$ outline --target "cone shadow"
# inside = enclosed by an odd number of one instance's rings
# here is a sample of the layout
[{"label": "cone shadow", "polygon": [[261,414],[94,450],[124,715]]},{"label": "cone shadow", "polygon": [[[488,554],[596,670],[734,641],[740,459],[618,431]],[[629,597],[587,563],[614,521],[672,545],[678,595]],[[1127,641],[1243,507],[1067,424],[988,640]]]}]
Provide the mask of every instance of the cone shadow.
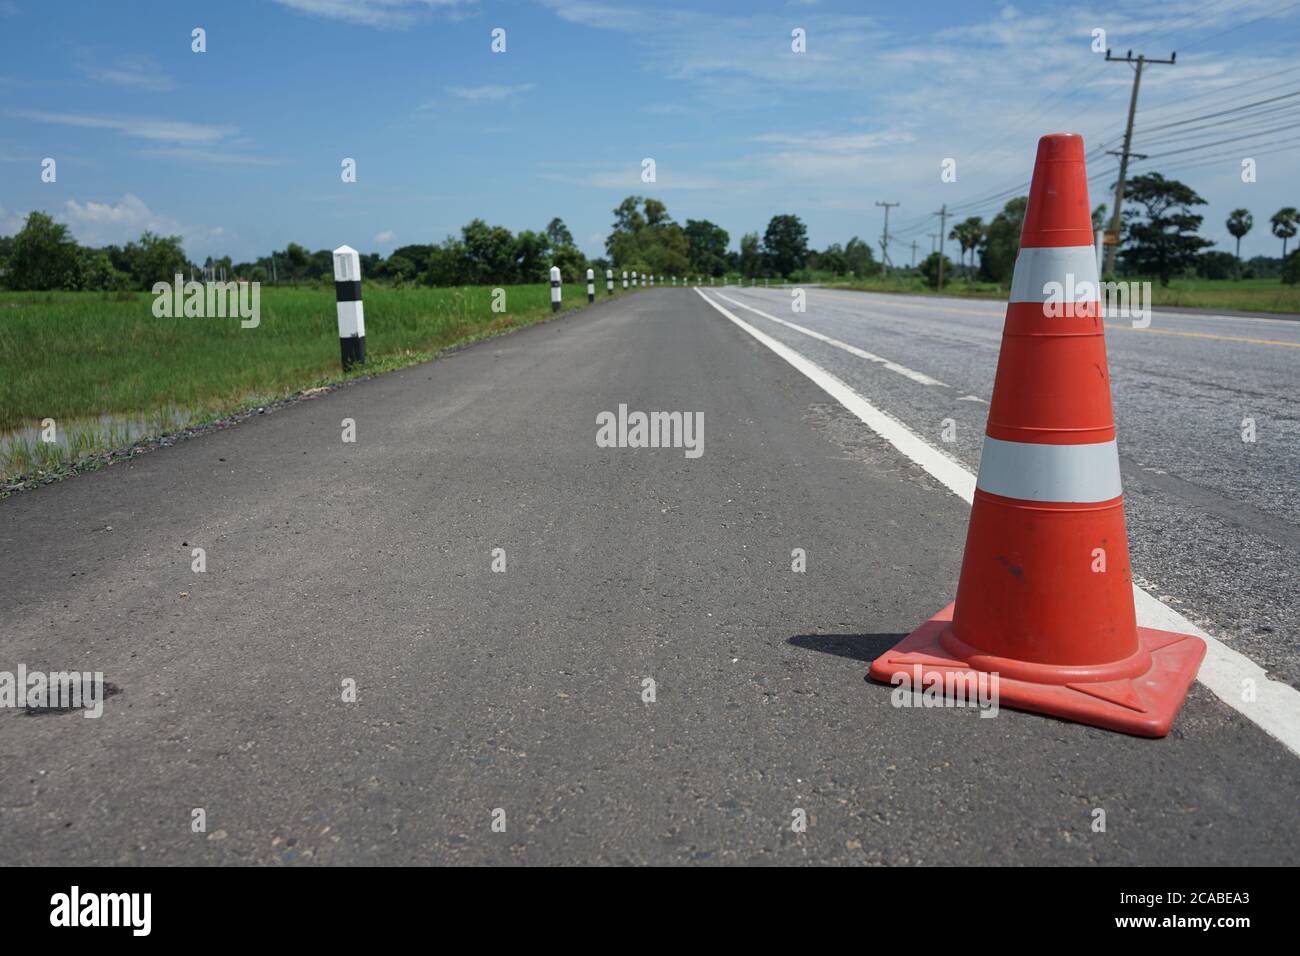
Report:
[{"label": "cone shadow", "polygon": [[867,633],[863,634],[819,634],[797,635],[788,640],[788,644],[802,649],[820,652],[868,664],[876,658],[897,644],[908,635],[904,633]]}]

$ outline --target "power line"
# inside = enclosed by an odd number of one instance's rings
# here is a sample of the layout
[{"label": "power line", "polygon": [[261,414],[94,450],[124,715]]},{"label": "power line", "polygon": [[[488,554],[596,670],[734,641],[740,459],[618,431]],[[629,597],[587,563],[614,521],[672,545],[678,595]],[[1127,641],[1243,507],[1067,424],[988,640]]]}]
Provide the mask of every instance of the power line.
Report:
[{"label": "power line", "polygon": [[1294,124],[1284,124],[1270,129],[1207,143],[1199,143],[1195,145],[1151,155],[1143,158],[1150,159],[1156,159],[1220,145],[1235,143],[1276,132],[1283,132],[1300,128]]},{"label": "power line", "polygon": [[[1178,172],[1215,165],[1226,159],[1239,160],[1243,157],[1238,149],[1225,151],[1216,155],[1194,158],[1190,158],[1186,161],[1162,167],[1162,173]],[[1300,137],[1287,140],[1279,140],[1260,145],[1266,148],[1260,149],[1251,149],[1252,157],[1271,155],[1281,152],[1292,152],[1291,147],[1296,144],[1300,144]]]},{"label": "power line", "polygon": [[[1300,64],[1267,74],[1264,74],[1211,90],[1206,93],[1197,101],[1199,104],[1188,109],[1186,99],[1180,99],[1144,110],[1142,114],[1143,118],[1149,120],[1170,120],[1188,116],[1208,107],[1213,109],[1223,104],[1231,103],[1238,100],[1238,94],[1234,93],[1224,98],[1221,94],[1287,73],[1300,70]],[[1288,79],[1281,82],[1253,91],[1248,95],[1257,95],[1289,86],[1294,80]],[[1176,111],[1164,116],[1171,108]]]},{"label": "power line", "polygon": [[[1278,17],[1300,6],[1300,0],[1278,10],[1267,13],[1234,27],[1214,34],[1213,39],[1217,40],[1225,36],[1264,20]],[[1185,51],[1205,42],[1204,38],[1203,40],[1183,45]]]},{"label": "power line", "polygon": [[[1031,184],[1029,180],[1021,180],[1014,185],[949,206],[949,213],[955,214],[985,207],[1002,199],[1008,199],[1026,192]],[[914,232],[924,227],[935,214],[931,214],[900,229],[896,234],[904,234]],[[1091,148],[1085,156],[1085,163],[1099,159],[1103,154],[1107,143],[1103,142]]]},{"label": "power line", "polygon": [[[1212,117],[1225,116],[1230,113],[1246,111],[1264,104],[1274,103],[1284,98],[1269,98],[1224,111],[1198,114],[1185,121],[1171,122],[1140,131],[1142,146],[1157,146],[1161,144],[1178,142],[1184,133],[1192,133],[1198,127],[1188,127],[1169,137],[1162,137],[1150,140],[1146,139],[1144,134],[1170,129],[1185,123]],[[1028,189],[1029,183],[1026,178],[1012,186],[1006,186],[986,194],[980,194],[953,205],[949,212],[956,213],[984,207],[998,199],[1009,198]],[[1118,136],[1118,129],[1116,134],[1103,139],[1089,150],[1085,161],[1092,161],[1098,159],[1114,141]],[[908,222],[895,232],[899,235],[910,234],[924,228],[931,217],[927,216]],[[1240,121],[1250,121],[1274,112],[1283,112],[1296,104],[1287,104],[1273,109],[1256,109],[1255,113],[1240,117]],[[1218,124],[1209,124],[1216,130],[1234,129],[1234,125]],[[1300,69],[1300,66],[1295,66],[1257,79],[1288,72],[1292,69]],[[1239,126],[1233,131],[1246,131],[1254,128],[1250,126]],[[1283,97],[1300,96],[1300,91],[1295,91]]]},{"label": "power line", "polygon": [[[1063,103],[1088,91],[1104,74],[1101,70],[1090,80],[1080,85],[1078,79],[1094,68],[1095,62],[1090,53],[1088,62],[1056,90],[1048,92],[1033,105],[1019,112],[1020,120],[1009,128],[1002,127],[992,136],[981,142],[974,150],[966,152],[966,163],[970,162],[972,158],[983,158],[988,147],[999,140],[1004,142],[1039,118],[1046,110],[1049,103],[1055,106],[1057,100]],[[1163,39],[1183,25],[1189,23],[1207,24],[1212,17],[1222,14],[1222,9],[1211,16],[1210,8],[1226,3],[1225,0],[1210,0],[1202,6],[1191,12],[1154,25],[1127,41],[1135,46],[1156,36]],[[1226,0],[1227,5],[1231,5],[1232,0]]]},{"label": "power line", "polygon": [[[1288,93],[1253,102],[1229,109],[1208,113],[1185,119],[1143,128],[1145,133],[1150,133],[1181,126],[1199,121],[1242,112],[1255,107],[1300,96],[1300,89]],[[1294,104],[1287,104],[1281,107],[1274,107],[1274,109],[1285,109]],[[1273,110],[1257,111],[1255,116]]]},{"label": "power line", "polygon": [[[1273,131],[1283,131],[1292,127],[1300,128],[1295,121],[1300,115],[1300,108],[1280,115],[1262,117],[1252,122],[1215,124],[1177,134],[1158,137],[1150,140],[1143,139],[1140,144],[1143,151],[1155,147],[1213,145],[1204,142],[1206,138],[1218,135],[1233,134],[1242,139],[1247,139]],[[1283,121],[1281,127],[1274,127],[1279,121]]]},{"label": "power line", "polygon": [[[1187,125],[1201,120],[1255,111],[1219,125],[1220,129],[1226,126],[1234,132],[1246,134],[1238,138],[1244,140],[1266,135],[1277,129],[1239,125],[1276,112],[1284,113],[1292,104],[1267,110],[1257,108],[1263,105],[1280,102],[1300,93],[1296,91],[1208,113],[1199,112],[1208,106],[1215,107],[1231,102],[1231,97],[1225,99],[1220,95],[1227,91],[1250,86],[1300,69],[1298,65],[1251,77],[1217,89],[1206,95],[1208,99],[1199,105],[1162,116],[1158,115],[1172,106],[1185,106],[1186,101],[1154,108],[1155,118],[1167,121],[1148,129],[1144,133],[1174,130],[1178,132],[1151,140],[1143,139],[1143,146],[1173,144],[1186,141],[1182,135],[1195,132],[1201,128]],[[949,214],[967,213],[983,209],[1000,201],[1023,193],[1030,185],[1029,181],[1022,181],[1011,186],[1005,186],[953,205],[947,208]],[[1022,115],[1018,128],[1033,120],[1052,101],[1079,95],[1096,80],[1073,89],[1073,80],[1091,67],[1086,67],[1061,89],[1047,94]],[[1126,148],[1118,153],[1122,160],[1137,156],[1132,150],[1132,131],[1139,78],[1135,75],[1130,114],[1124,131]],[[938,213],[910,220],[892,233],[893,237],[904,237],[924,231]],[[1107,60],[1146,65],[1175,62],[1176,54],[1168,61],[1147,59],[1140,54],[1135,62],[1130,54],[1123,58],[1113,57],[1111,51],[1107,51]],[[1299,0],[1289,7],[1263,15],[1223,32],[1228,33],[1266,19],[1277,17],[1300,4]],[[1118,130],[1113,134],[1108,134],[1084,159],[1091,161],[1099,157],[1118,134]],[[1171,150],[1158,155],[1165,156],[1220,145],[1214,142],[1192,144],[1183,150]],[[1203,19],[1209,9],[1217,5],[1213,0],[1184,20]],[[1122,184],[1117,181],[1117,201],[1113,222],[1120,217],[1122,198]],[[1254,95],[1287,86],[1290,80],[1256,91]],[[1114,169],[1089,178],[1089,182],[1114,175]],[[1136,39],[1141,39],[1154,33],[1158,27],[1147,31]],[[1121,161],[1120,168],[1121,176],[1126,179],[1125,163]],[[1006,131],[999,130],[998,138],[1006,138]],[[1113,269],[1113,249],[1110,262]],[[1215,16],[1226,12],[1220,9]]]}]

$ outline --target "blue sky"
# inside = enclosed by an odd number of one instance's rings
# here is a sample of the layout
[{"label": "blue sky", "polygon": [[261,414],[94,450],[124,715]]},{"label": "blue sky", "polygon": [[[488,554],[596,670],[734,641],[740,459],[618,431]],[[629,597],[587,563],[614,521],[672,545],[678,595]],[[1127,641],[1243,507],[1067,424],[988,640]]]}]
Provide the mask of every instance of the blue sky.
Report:
[{"label": "blue sky", "polygon": [[[600,254],[614,205],[631,192],[661,197],[677,221],[708,217],[738,237],[786,211],[803,217],[814,246],[882,232],[877,200],[902,201],[891,214],[895,261],[907,261],[913,238],[928,252],[941,202],[989,219],[1001,201],[976,202],[1028,180],[1037,135],[1062,130],[1082,132],[1090,147],[1119,142],[1131,85],[1131,69],[1091,51],[1093,29],[1105,29],[1108,46],[1179,60],[1144,73],[1135,148],[1155,153],[1246,135],[1255,137],[1134,165],[1183,179],[1209,201],[1203,234],[1231,250],[1223,219],[1237,205],[1251,209],[1257,222],[1242,254],[1280,253],[1266,221],[1282,205],[1300,205],[1297,100],[1217,136],[1217,119],[1145,135],[1142,129],[1300,90],[1300,4],[1291,0],[1152,0],[1122,3],[991,2],[853,3],[835,1],[625,3],[602,0],[272,0],[71,2],[67,0],[0,0],[0,234],[12,234],[31,209],[50,211],[86,243],[124,242],[146,229],[183,235],[191,258],[225,254],[244,260],[295,240],[314,249],[344,244],[385,253],[405,243],[438,241],[475,216],[519,230],[562,216],[587,254]],[[57,183],[41,182],[42,158],[57,159]],[[357,160],[358,182],[340,181],[342,158]],[[191,29],[206,29],[207,53],[191,52]],[[791,29],[806,30],[807,53],[791,52]],[[506,29],[506,53],[491,53],[491,30]],[[939,181],[944,158],[957,160],[957,182]],[[1244,157],[1256,157],[1257,181],[1240,181]],[[656,161],[657,183],[639,179],[646,157]],[[1102,156],[1089,171],[1103,174],[1115,161]],[[1094,183],[1094,205],[1114,178]]]}]

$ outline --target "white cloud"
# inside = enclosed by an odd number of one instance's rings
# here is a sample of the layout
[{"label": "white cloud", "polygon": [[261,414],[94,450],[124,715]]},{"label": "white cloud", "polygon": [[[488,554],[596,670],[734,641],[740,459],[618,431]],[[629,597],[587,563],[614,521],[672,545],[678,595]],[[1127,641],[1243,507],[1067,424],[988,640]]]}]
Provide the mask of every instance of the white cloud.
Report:
[{"label": "white cloud", "polygon": [[162,142],[190,144],[203,143],[215,143],[236,133],[238,128],[194,123],[188,121],[138,117],[120,117],[35,111],[15,111],[9,115],[34,121],[92,129],[105,129],[117,131],[129,136]]},{"label": "white cloud", "polygon": [[527,92],[535,88],[536,84],[532,83],[513,85],[501,85],[491,84],[471,87],[457,86],[449,86],[445,90],[449,95],[472,101],[500,101]]},{"label": "white cloud", "polygon": [[556,172],[541,172],[538,177],[549,181],[594,188],[652,194],[681,190],[719,190],[730,189],[735,186],[734,181],[708,176],[678,174],[673,172],[665,174],[661,166],[655,183],[646,183],[641,180],[641,169],[639,165],[601,168],[589,174],[579,176]]},{"label": "white cloud", "polygon": [[276,166],[285,164],[283,159],[259,156],[246,151],[251,142],[247,137],[237,136],[238,127],[194,123],[189,121],[142,117],[105,116],[37,111],[15,111],[8,115],[33,121],[89,129],[109,130],[160,145],[136,151],[136,155],[209,165],[250,166]]},{"label": "white cloud", "polygon": [[280,5],[312,15],[349,22],[382,29],[405,29],[415,24],[422,16],[435,9],[442,10],[455,18],[464,13],[464,8],[474,4],[477,0],[274,0]]},{"label": "white cloud", "polygon": [[[808,209],[863,211],[878,230],[877,198],[904,201],[890,227],[922,238],[939,223],[928,215],[944,203],[988,218],[1030,176],[1037,137],[1058,130],[1079,131],[1094,154],[1089,160],[1094,204],[1105,200],[1116,160],[1106,154],[1121,133],[1133,74],[1091,50],[1093,27],[1105,26],[1109,46],[1121,52],[1131,45],[1161,57],[1178,48],[1178,64],[1143,73],[1137,144],[1142,145],[1141,122],[1165,122],[1170,113],[1219,93],[1215,106],[1232,106],[1224,90],[1293,64],[1294,40],[1261,50],[1235,30],[1258,20],[1257,31],[1300,16],[1289,0],[1251,0],[1211,5],[1202,0],[1150,0],[1136,7],[1109,0],[1085,8],[1060,0],[970,6],[917,28],[907,17],[876,6],[869,17],[817,9],[775,15],[758,10],[741,18],[682,5],[638,13],[598,0],[538,0],[569,24],[624,34],[643,54],[638,65],[662,85],[655,102],[677,102],[681,92],[748,125],[748,151],[740,154],[720,140],[703,150],[704,162],[683,153],[676,167],[687,183],[722,179],[718,192],[690,197],[696,209],[746,208],[788,201]],[[670,188],[661,168],[661,184],[643,185],[622,170],[597,171],[585,184],[649,193]],[[1274,157],[1288,171],[1257,190],[1257,204],[1276,208],[1297,171],[1294,157]],[[1206,226],[1242,200],[1213,196],[1208,173],[1190,173],[1188,181],[1207,197]],[[939,164],[950,156],[958,161],[959,181],[941,185]],[[807,54],[790,53],[790,27],[807,29]],[[839,216],[833,229],[861,229],[856,216]],[[818,101],[844,105],[837,116],[828,116]],[[1226,184],[1238,183],[1234,164],[1221,173]],[[565,181],[562,169],[544,177]]]},{"label": "white cloud", "polygon": [[374,242],[379,243],[390,243],[395,241],[397,237],[395,232],[387,229],[376,234],[374,238]]},{"label": "white cloud", "polygon": [[107,203],[90,200],[80,203],[74,200],[67,200],[59,218],[66,222],[79,243],[96,246],[112,243],[119,244],[136,239],[146,230],[165,235],[184,234],[184,230],[179,223],[169,217],[158,214],[136,195],[127,192],[118,203]]},{"label": "white cloud", "polygon": [[215,165],[254,166],[278,166],[286,164],[284,159],[265,157],[230,151],[225,143],[215,148],[177,147],[167,147],[140,150],[136,153],[141,156],[182,160],[188,162]]},{"label": "white cloud", "polygon": [[649,68],[672,80],[691,80],[695,96],[723,107],[732,102],[769,102],[772,89],[782,88],[843,93],[846,88],[878,80],[875,59],[889,35],[878,17],[804,12],[798,25],[807,30],[808,52],[795,55],[790,48],[792,22],[787,14],[750,14],[740,17],[688,9],[659,9],[642,12],[590,0],[541,0],[542,4],[563,20],[579,25],[629,34],[647,51]]},{"label": "white cloud", "polygon": [[894,129],[872,132],[850,133],[836,133],[823,130],[800,133],[775,133],[761,134],[753,138],[755,142],[786,146],[795,146],[805,150],[817,152],[839,152],[860,153],[884,147],[913,142],[915,138],[912,132]]},{"label": "white cloud", "polygon": [[[164,236],[179,235],[183,237],[187,252],[194,254],[192,247],[207,240],[224,240],[227,234],[225,228],[183,224],[175,219],[151,209],[141,198],[132,193],[125,193],[118,202],[83,201],[67,200],[62,207],[51,211],[55,219],[66,224],[77,241],[87,246],[119,245],[136,240],[147,230]],[[28,214],[8,214],[0,207],[0,234],[10,234],[20,230]]]},{"label": "white cloud", "polygon": [[165,92],[174,88],[174,83],[170,77],[163,73],[156,63],[148,57],[118,57],[110,65],[102,66],[89,63],[82,63],[81,70],[94,81],[149,92]]}]

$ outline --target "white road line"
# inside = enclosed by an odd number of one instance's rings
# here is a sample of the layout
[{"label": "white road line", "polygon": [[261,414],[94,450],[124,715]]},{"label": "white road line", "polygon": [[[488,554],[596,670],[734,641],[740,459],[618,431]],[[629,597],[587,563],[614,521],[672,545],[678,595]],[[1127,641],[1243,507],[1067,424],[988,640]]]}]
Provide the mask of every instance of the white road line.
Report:
[{"label": "white road line", "polygon": [[[1137,620],[1140,626],[1196,635],[1204,640],[1208,649],[1197,679],[1223,701],[1300,756],[1300,692],[1285,683],[1270,679],[1262,667],[1218,640],[1138,586],[1134,585]],[[976,478],[966,467],[924,440],[903,423],[875,407],[844,382],[784,344],[763,333],[696,288],[696,292],[717,311],[789,363],[863,421],[871,429],[967,503],[972,501]]]},{"label": "white road line", "polygon": [[886,368],[921,384],[929,386],[950,387],[943,382],[917,371],[805,327],[769,314],[744,303],[731,298],[718,292],[719,298],[813,338],[869,361],[881,364]]}]

